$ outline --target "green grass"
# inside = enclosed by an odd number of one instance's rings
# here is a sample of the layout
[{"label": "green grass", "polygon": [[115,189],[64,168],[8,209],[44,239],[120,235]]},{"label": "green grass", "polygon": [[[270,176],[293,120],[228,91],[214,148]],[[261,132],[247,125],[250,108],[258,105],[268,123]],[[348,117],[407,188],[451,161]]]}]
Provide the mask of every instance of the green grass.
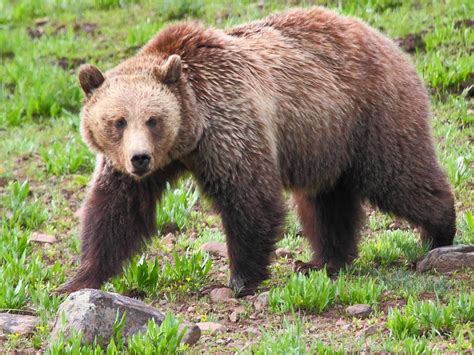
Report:
[{"label": "green grass", "polygon": [[358,304],[374,304],[378,303],[385,288],[384,283],[378,280],[359,276],[354,278],[350,278],[344,275],[341,275],[336,282],[337,292],[337,299],[339,303],[347,305]]},{"label": "green grass", "polygon": [[[161,327],[151,324],[145,333],[125,342],[117,335],[113,342],[100,348],[97,344],[82,345],[79,336],[49,344],[50,325],[63,298],[51,292],[75,271],[79,251],[78,220],[74,215],[83,199],[93,169],[94,157],[82,141],[79,132],[79,114],[82,98],[77,79],[77,67],[84,62],[94,63],[105,71],[133,54],[157,31],[171,21],[192,18],[223,28],[262,17],[271,12],[293,6],[309,6],[315,1],[253,0],[78,0],[0,0],[0,173],[0,311],[32,313],[40,317],[40,323],[31,336],[5,335],[0,342],[0,352],[95,353],[165,353],[184,349],[177,334],[176,319],[171,317]],[[195,352],[222,352],[302,354],[309,353],[333,354],[343,351],[410,353],[457,353],[473,351],[473,274],[466,270],[451,275],[419,274],[414,271],[414,262],[427,251],[414,229],[395,229],[392,216],[372,211],[362,232],[359,258],[335,281],[320,271],[306,278],[292,273],[292,258],[279,258],[272,266],[272,278],[262,286],[270,291],[270,309],[254,312],[251,299],[237,301],[245,310],[236,324],[227,320],[236,304],[209,305],[208,296],[200,292],[202,285],[227,283],[229,262],[200,252],[199,247],[209,240],[225,241],[224,232],[219,218],[209,202],[202,197],[188,176],[168,189],[157,211],[158,236],[172,232],[173,243],[154,238],[145,251],[124,267],[124,272],[105,285],[104,289],[143,296],[145,301],[192,321],[211,320],[225,324],[230,331],[208,336],[191,350]],[[456,196],[457,222],[456,244],[474,244],[473,137],[474,107],[466,84],[474,71],[473,51],[474,31],[465,21],[474,17],[474,3],[462,0],[323,0],[317,2],[344,14],[357,16],[394,38],[403,39],[408,33],[418,33],[424,45],[411,56],[432,95],[433,126],[436,149]],[[308,244],[302,237],[295,213],[291,213],[278,246],[292,250],[295,259],[311,258]],[[370,303],[375,311],[367,320],[351,319],[343,314],[343,308],[354,303]],[[56,235],[57,242],[51,245],[36,244],[28,241],[35,231]],[[376,325],[379,329],[369,336],[359,332]],[[258,329],[262,336],[251,336],[250,328]],[[349,328],[337,324],[341,317]]]},{"label": "green grass", "polygon": [[159,229],[174,222],[180,230],[185,226],[192,208],[197,202],[199,195],[197,190],[190,179],[188,179],[179,186],[175,188],[171,188],[168,184],[167,190],[162,198],[157,211],[157,224]]},{"label": "green grass", "polygon": [[251,348],[251,353],[260,355],[275,354],[279,354],[283,355],[291,353],[292,354],[334,354],[332,355],[344,354],[344,352],[341,348],[337,349],[318,340],[312,342],[308,345],[305,340],[303,330],[304,325],[302,320],[298,318],[293,322],[286,318],[283,321],[283,327],[280,329],[271,329],[264,332],[261,340]]},{"label": "green grass", "polygon": [[416,301],[409,297],[405,310],[394,309],[389,312],[387,320],[387,326],[395,338],[400,339],[430,335],[444,335],[449,334],[457,327],[462,326],[463,323],[472,322],[474,319],[474,291],[469,294],[460,294],[458,299],[453,299],[446,305],[432,301]]},{"label": "green grass", "polygon": [[360,246],[360,257],[355,264],[365,266],[386,266],[397,263],[403,263],[408,265],[413,263],[428,251],[428,246],[424,245],[418,241],[413,232],[397,230],[393,231],[385,231],[374,238],[364,240]]},{"label": "green grass", "polygon": [[297,274],[291,276],[289,280],[284,286],[272,288],[269,294],[269,304],[272,310],[279,312],[287,312],[291,310],[306,310],[317,313],[322,313],[334,304],[349,305],[364,303],[367,304],[378,304],[385,287],[384,283],[367,276],[353,276],[343,273],[335,281],[328,277],[325,270],[314,272],[310,272],[308,276]]},{"label": "green grass", "polygon": [[109,354],[120,354],[124,353],[135,354],[171,354],[184,351],[187,346],[181,342],[185,332],[185,328],[179,329],[180,322],[168,313],[163,321],[159,326],[152,320],[150,320],[145,331],[123,338],[121,332],[125,323],[126,313],[121,316],[117,315],[114,325],[114,335],[107,345],[101,345],[97,343],[91,344],[82,344],[80,333],[69,338],[65,339],[62,334],[46,348],[46,353],[50,355],[69,354],[89,354],[93,355],[106,353]]},{"label": "green grass", "polygon": [[323,312],[329,306],[334,302],[336,294],[337,288],[336,284],[329,278],[324,270],[316,272],[310,272],[308,276],[300,274],[296,274],[292,276],[286,285],[280,288],[274,288],[270,291],[269,298],[269,305],[274,311],[284,312],[295,309],[302,309],[313,310],[319,313]]},{"label": "green grass", "polygon": [[172,255],[173,260],[160,263],[158,258],[151,260],[147,260],[146,255],[134,258],[124,269],[122,276],[114,278],[111,282],[117,292],[135,291],[144,292],[149,296],[155,295],[159,292],[166,290],[170,292],[186,292],[195,291],[204,285],[208,274],[212,266],[212,261],[208,256],[201,252],[193,252],[189,250],[182,255],[175,252]]}]

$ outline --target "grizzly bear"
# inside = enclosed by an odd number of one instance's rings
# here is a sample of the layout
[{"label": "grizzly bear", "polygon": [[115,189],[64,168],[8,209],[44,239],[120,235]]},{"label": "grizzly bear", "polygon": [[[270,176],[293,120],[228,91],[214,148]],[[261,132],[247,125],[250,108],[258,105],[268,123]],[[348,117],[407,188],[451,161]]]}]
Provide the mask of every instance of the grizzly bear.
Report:
[{"label": "grizzly bear", "polygon": [[333,274],[356,257],[358,236],[363,214],[362,204],[365,200],[382,210],[404,218],[420,228],[423,238],[434,248],[452,244],[455,233],[455,215],[453,193],[436,157],[430,125],[430,107],[427,92],[412,63],[390,39],[358,20],[321,8],[291,10],[227,30],[208,28],[194,22],[175,23],[162,30],[133,57],[104,74],[91,64],[80,68],[79,80],[86,97],[81,116],[81,132],[86,142],[97,154],[97,163],[91,187],[83,207],[81,265],[75,277],[61,287],[60,291],[69,292],[82,288],[97,288],[120,270],[124,262],[140,249],[141,243],[156,233],[156,204],[166,186],[187,171],[191,172],[204,193],[214,202],[221,215],[226,235],[230,266],[230,286],[242,295],[252,292],[269,274],[268,268],[275,245],[281,234],[285,216],[284,189],[294,193],[304,233],[311,243],[314,253],[311,262],[296,262],[297,272],[324,268]]}]

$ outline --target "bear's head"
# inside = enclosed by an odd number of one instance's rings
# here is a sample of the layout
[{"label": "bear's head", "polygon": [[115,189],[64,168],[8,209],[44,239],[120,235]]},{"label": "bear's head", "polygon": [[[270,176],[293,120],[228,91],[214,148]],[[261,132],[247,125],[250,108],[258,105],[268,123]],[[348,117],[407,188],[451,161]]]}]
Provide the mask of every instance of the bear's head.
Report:
[{"label": "bear's head", "polygon": [[183,145],[178,136],[183,127],[183,112],[180,83],[182,72],[181,58],[177,55],[173,55],[161,60],[151,57],[139,57],[130,59],[104,75],[94,65],[83,65],[79,72],[79,80],[86,98],[81,114],[81,133],[85,141],[92,149],[108,158],[117,169],[139,179],[171,162],[177,145]]}]

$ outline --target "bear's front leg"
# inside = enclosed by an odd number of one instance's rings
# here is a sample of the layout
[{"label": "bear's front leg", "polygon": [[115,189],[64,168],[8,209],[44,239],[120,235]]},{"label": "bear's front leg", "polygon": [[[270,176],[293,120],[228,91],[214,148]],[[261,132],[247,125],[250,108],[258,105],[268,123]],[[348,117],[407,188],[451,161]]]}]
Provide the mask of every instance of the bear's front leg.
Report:
[{"label": "bear's front leg", "polygon": [[99,288],[101,284],[120,271],[123,263],[137,252],[144,240],[155,234],[156,230],[156,201],[166,187],[166,183],[177,177],[181,169],[177,164],[173,164],[166,168],[157,171],[150,176],[138,181],[126,174],[115,170],[110,163],[102,159],[98,159],[95,175],[92,185],[82,209],[81,244],[81,264],[75,276],[66,283],[59,287],[58,292],[71,292],[84,288]]},{"label": "bear's front leg", "polygon": [[227,245],[230,262],[230,286],[238,296],[244,296],[254,292],[258,285],[269,276],[269,266],[276,242],[281,236],[285,213],[285,206],[282,196],[282,189],[280,180],[270,164],[266,169],[264,161],[260,160],[258,165],[252,166],[253,171],[242,173],[244,169],[237,167],[229,168],[224,176],[213,169],[209,169],[198,176],[204,190],[213,200],[221,215],[223,224],[226,234]]}]

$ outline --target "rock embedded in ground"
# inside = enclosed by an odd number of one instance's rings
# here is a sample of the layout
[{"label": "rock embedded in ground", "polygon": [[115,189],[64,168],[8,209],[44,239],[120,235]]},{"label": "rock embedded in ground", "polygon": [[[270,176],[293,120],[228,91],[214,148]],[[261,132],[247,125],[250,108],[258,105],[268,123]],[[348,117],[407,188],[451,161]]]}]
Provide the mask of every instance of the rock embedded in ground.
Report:
[{"label": "rock embedded in ground", "polygon": [[33,232],[30,237],[29,240],[30,242],[45,243],[51,244],[56,242],[56,237],[52,235],[44,234],[46,233],[37,232]]},{"label": "rock embedded in ground", "polygon": [[226,243],[215,241],[210,241],[203,244],[200,249],[208,253],[212,256],[216,256],[224,258],[228,258],[228,253]]},{"label": "rock embedded in ground", "polygon": [[176,244],[177,240],[173,233],[169,233],[164,237],[161,239],[162,243],[168,247],[171,248]]},{"label": "rock embedded in ground", "polygon": [[356,333],[356,337],[366,337],[374,334],[381,330],[381,326],[379,325],[371,325],[367,327],[360,330]]},{"label": "rock embedded in ground", "polygon": [[229,316],[229,320],[234,323],[236,323],[240,320],[241,316],[245,313],[245,307],[239,305],[235,307],[232,312]]},{"label": "rock embedded in ground", "polygon": [[[155,308],[135,299],[124,296],[114,293],[91,289],[84,289],[73,293],[60,305],[53,328],[51,338],[53,342],[63,330],[65,338],[80,331],[83,335],[82,342],[87,343],[93,342],[96,337],[100,340],[102,345],[107,344],[113,333],[113,326],[118,311],[121,315],[126,311],[126,319],[122,334],[125,337],[138,332],[146,330],[149,320],[153,319],[157,325],[161,324],[165,318],[164,314]],[[200,328],[193,323],[183,322],[180,328],[187,327],[182,341],[191,345],[198,341],[200,334]],[[62,313],[65,317],[65,323],[62,325]]]},{"label": "rock embedded in ground", "polygon": [[417,271],[422,272],[433,270],[442,273],[447,273],[466,268],[470,269],[474,269],[474,245],[460,245],[456,246],[450,246],[437,248],[432,250],[417,263]]},{"label": "rock embedded in ground", "polygon": [[214,289],[210,292],[210,296],[211,300],[213,303],[226,302],[232,299],[233,299],[233,292],[230,288],[224,287],[222,288],[218,288]]},{"label": "rock embedded in ground", "polygon": [[40,322],[39,317],[27,315],[14,314],[8,313],[0,313],[0,333],[7,333],[23,335],[28,335],[32,334],[35,329]]},{"label": "rock embedded in ground", "polygon": [[226,329],[226,327],[219,323],[213,322],[201,322],[195,324],[198,326],[201,331],[208,332],[212,334],[215,333],[224,332]]},{"label": "rock embedded in ground", "polygon": [[291,258],[293,254],[290,250],[283,248],[277,248],[275,251],[275,253],[276,257],[281,258],[285,257],[290,258]]},{"label": "rock embedded in ground", "polygon": [[347,315],[354,317],[362,318],[366,318],[367,317],[371,314],[372,310],[371,306],[367,304],[355,304],[346,308],[346,311]]},{"label": "rock embedded in ground", "polygon": [[261,311],[267,308],[268,307],[269,299],[268,301],[269,296],[269,292],[268,291],[260,294],[255,298],[254,305],[256,311]]}]

